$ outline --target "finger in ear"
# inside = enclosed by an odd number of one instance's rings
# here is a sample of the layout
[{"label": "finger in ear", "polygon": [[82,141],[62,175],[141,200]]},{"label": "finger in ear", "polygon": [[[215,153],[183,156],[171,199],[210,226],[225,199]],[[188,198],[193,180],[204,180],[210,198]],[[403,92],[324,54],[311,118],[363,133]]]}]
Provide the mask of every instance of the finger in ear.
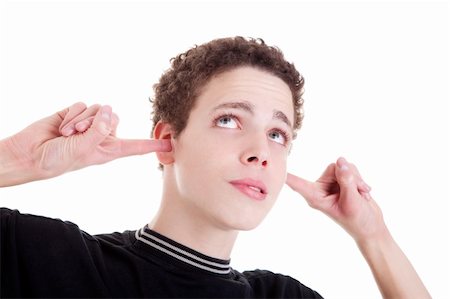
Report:
[{"label": "finger in ear", "polygon": [[174,132],[171,125],[168,123],[161,121],[159,121],[156,125],[153,132],[153,137],[156,139],[166,139],[171,140],[172,148],[172,150],[167,152],[157,152],[156,155],[159,161],[162,165],[166,165],[173,164],[175,160],[174,151],[174,147],[172,143]]}]

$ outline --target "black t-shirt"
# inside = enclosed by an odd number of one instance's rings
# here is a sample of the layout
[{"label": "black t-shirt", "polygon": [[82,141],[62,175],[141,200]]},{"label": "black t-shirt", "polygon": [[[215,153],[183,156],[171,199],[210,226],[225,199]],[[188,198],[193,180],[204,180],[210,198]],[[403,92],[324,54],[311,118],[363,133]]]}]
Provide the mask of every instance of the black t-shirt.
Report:
[{"label": "black t-shirt", "polygon": [[246,271],[241,273],[230,267],[230,261],[213,258],[202,254],[161,235],[145,227],[138,230],[92,236],[79,229],[75,224],[45,217],[23,214],[17,211],[1,208],[0,212],[1,224],[1,297],[130,297],[235,298],[260,298],[264,297],[293,298],[322,298],[319,294],[290,277],[263,270]]}]

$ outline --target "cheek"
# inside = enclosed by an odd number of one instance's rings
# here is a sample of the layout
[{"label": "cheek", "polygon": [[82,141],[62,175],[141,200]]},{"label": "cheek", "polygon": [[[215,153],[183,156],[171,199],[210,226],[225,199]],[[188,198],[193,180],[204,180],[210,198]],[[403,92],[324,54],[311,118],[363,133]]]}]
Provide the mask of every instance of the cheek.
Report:
[{"label": "cheek", "polygon": [[281,172],[286,171],[287,167],[287,164],[288,152],[287,148],[276,144],[271,144],[270,149],[270,155],[272,162],[273,165],[277,170]]},{"label": "cheek", "polygon": [[178,147],[178,152],[176,156],[177,161],[183,164],[198,167],[205,167],[212,166],[219,167],[223,161],[229,158],[234,151],[232,143],[228,140],[224,140],[223,138],[217,138],[217,136],[208,136],[208,138],[197,138],[186,141]]},{"label": "cheek", "polygon": [[224,165],[228,164],[227,159],[231,150],[227,142],[222,141],[211,134],[207,137],[201,137],[202,134],[192,135],[186,134],[174,144],[175,151],[174,154],[175,161],[174,168],[176,174],[178,187],[182,193],[186,194],[197,195],[210,186],[214,186],[214,181],[220,177],[224,169]]},{"label": "cheek", "polygon": [[288,154],[286,150],[282,150],[276,149],[272,151],[272,166],[271,177],[277,190],[281,190],[286,180],[287,174],[287,158]]}]

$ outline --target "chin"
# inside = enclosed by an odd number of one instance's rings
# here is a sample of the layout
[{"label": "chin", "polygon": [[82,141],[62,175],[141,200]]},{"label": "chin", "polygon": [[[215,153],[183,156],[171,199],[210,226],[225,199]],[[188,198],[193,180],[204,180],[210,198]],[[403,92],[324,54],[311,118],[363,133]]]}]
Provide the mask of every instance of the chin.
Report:
[{"label": "chin", "polygon": [[250,231],[257,228],[264,220],[269,213],[271,209],[266,207],[263,209],[243,209],[239,212],[240,211],[231,211],[227,213],[221,213],[219,220],[223,226],[227,228],[232,230],[243,231]]},{"label": "chin", "polygon": [[258,224],[256,225],[250,226],[246,226],[242,227],[239,229],[237,230],[242,231],[250,231],[258,227],[260,225]]},{"label": "chin", "polygon": [[241,231],[250,231],[258,227],[261,223],[263,219],[252,219],[246,218],[248,219],[237,219],[231,223],[229,222],[228,221],[227,226],[234,230]]}]

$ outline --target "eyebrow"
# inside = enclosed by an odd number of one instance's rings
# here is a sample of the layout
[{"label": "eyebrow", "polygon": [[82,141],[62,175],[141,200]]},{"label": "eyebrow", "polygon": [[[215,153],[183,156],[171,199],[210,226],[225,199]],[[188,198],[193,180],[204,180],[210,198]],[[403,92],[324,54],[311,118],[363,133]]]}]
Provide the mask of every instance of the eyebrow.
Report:
[{"label": "eyebrow", "polygon": [[[242,101],[244,102],[231,102],[223,103],[218,105],[213,108],[213,112],[217,110],[226,108],[239,109],[243,110],[251,114],[252,115],[254,115],[254,105],[246,101]],[[283,112],[278,110],[274,110],[273,112],[273,116],[272,118],[276,120],[280,120],[286,124],[292,129],[292,125],[288,118]]]}]

